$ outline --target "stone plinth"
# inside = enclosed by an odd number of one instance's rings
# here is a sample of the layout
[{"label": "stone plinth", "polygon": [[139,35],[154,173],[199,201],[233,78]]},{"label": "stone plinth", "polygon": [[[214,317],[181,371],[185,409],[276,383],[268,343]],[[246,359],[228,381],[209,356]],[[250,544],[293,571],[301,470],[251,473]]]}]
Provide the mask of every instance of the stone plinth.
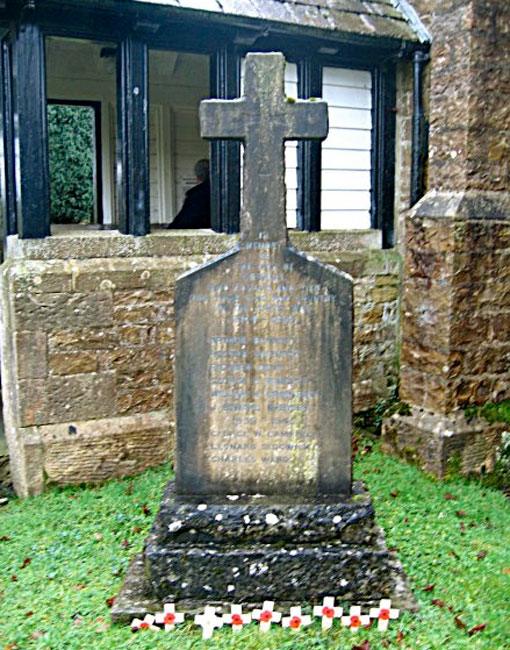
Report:
[{"label": "stone plinth", "polygon": [[387,551],[382,533],[375,522],[372,501],[360,484],[355,484],[352,497],[340,501],[333,497],[322,497],[306,501],[299,497],[287,498],[230,495],[226,497],[205,498],[178,497],[171,483],[166,490],[160,510],[144,550],[145,574],[140,557],[135,560],[112,612],[114,620],[127,620],[165,602],[178,602],[181,609],[194,612],[206,603],[225,606],[231,602],[256,605],[267,599],[274,599],[281,605],[304,601],[320,602],[325,595],[333,595],[342,601],[370,605],[387,596],[401,608],[414,609],[415,603],[406,585],[403,570],[396,557]]}]

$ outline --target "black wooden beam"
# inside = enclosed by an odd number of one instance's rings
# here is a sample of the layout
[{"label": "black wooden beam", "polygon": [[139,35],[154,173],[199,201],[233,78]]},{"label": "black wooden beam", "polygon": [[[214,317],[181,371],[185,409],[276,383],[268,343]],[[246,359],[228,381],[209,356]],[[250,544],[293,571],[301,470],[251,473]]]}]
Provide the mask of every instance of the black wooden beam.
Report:
[{"label": "black wooden beam", "polygon": [[19,25],[14,45],[14,78],[17,119],[17,136],[19,144],[19,177],[17,181],[18,215],[18,230],[20,238],[40,238],[50,235],[50,204],[46,92],[44,38],[34,19],[33,13],[29,10],[25,13],[26,19]]},{"label": "black wooden beam", "polygon": [[1,45],[1,99],[0,103],[1,117],[1,131],[0,135],[1,143],[1,148],[0,152],[2,173],[1,174],[1,185],[3,224],[2,237],[17,233],[16,199],[15,180],[15,160],[14,137],[13,108],[12,81],[12,66],[11,49],[8,39],[3,39]]},{"label": "black wooden beam", "polygon": [[394,244],[394,216],[395,168],[396,93],[396,85],[395,64],[387,63],[374,70],[373,81],[373,112],[374,116],[372,138],[372,195],[371,226],[382,230],[382,236],[383,248],[392,248]]},{"label": "black wooden beam", "polygon": [[413,55],[413,112],[412,135],[412,154],[411,177],[410,206],[411,207],[422,198],[425,188],[425,167],[428,150],[428,136],[427,138],[428,127],[425,116],[423,104],[423,73],[424,67],[429,59],[429,54],[421,51],[416,51]]},{"label": "black wooden beam", "polygon": [[118,112],[118,156],[119,160],[118,171],[118,207],[119,229],[121,233],[142,236],[150,233],[150,209],[148,124],[148,57],[146,43],[127,35],[121,42],[119,50],[117,86]]},{"label": "black wooden beam", "polygon": [[[239,142],[227,141],[212,141],[210,145],[211,159],[210,175],[211,181],[211,215],[212,227],[216,232],[235,233],[240,231],[240,146]],[[240,58],[232,45],[224,44],[211,57],[211,97],[219,99],[232,99],[239,96],[240,78]]]},{"label": "black wooden beam", "polygon": [[[298,142],[298,164],[297,229],[308,231],[320,231],[321,203],[321,142],[309,140]],[[316,61],[305,59],[298,64],[298,92],[300,98],[305,99],[322,96],[322,66]]]}]

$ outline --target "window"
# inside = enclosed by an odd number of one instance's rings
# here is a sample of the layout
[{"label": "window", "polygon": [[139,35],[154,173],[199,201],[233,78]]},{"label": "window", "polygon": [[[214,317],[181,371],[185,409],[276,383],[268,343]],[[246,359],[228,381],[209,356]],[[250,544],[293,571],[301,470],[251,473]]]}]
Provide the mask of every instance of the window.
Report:
[{"label": "window", "polygon": [[372,76],[369,71],[323,67],[323,97],[328,103],[329,125],[329,135],[322,145],[321,196],[321,229],[368,229],[371,225],[370,207],[371,203],[371,160],[372,138]]}]

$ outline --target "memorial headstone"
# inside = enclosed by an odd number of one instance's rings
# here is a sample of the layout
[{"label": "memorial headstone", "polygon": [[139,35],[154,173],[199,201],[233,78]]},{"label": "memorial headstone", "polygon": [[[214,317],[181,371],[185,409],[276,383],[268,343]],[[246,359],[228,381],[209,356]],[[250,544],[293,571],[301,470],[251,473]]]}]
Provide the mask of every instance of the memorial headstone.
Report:
[{"label": "memorial headstone", "polygon": [[[330,596],[374,604],[383,596],[398,600],[405,592],[401,569],[386,551],[368,494],[357,484],[351,492],[351,417],[352,283],[349,277],[294,250],[288,243],[285,219],[284,142],[290,139],[324,139],[327,134],[327,105],[321,101],[288,100],[284,94],[284,57],[278,53],[247,55],[245,73],[245,96],[236,100],[209,100],[201,103],[200,116],[203,137],[244,141],[244,191],[239,245],[231,252],[180,277],[176,287],[176,480],[166,490],[160,510],[144,550],[143,560],[137,559],[117,605],[117,617],[134,613],[143,600],[141,594],[192,609],[207,604],[311,601]],[[135,597],[137,574],[143,583],[142,563],[149,581]]]}]

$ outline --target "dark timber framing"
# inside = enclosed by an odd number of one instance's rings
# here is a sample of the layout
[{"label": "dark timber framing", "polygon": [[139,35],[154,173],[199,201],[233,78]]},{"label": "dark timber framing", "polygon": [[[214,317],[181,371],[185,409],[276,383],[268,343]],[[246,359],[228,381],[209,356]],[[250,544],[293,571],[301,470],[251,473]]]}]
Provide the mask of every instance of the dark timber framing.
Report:
[{"label": "dark timber framing", "polygon": [[18,214],[18,233],[21,238],[41,238],[50,235],[50,205],[48,147],[45,68],[44,37],[39,26],[36,22],[33,10],[28,9],[26,13],[26,19],[19,24],[14,47],[14,64],[16,108],[18,123],[16,136],[19,143],[19,175],[17,186]]},{"label": "dark timber framing", "polygon": [[[321,142],[308,140],[298,143],[298,181],[297,210],[297,229],[307,231],[320,231],[321,205]],[[298,92],[301,99],[308,99],[314,97],[320,97],[322,93],[322,65],[310,59],[306,59],[299,62],[298,67]]]},{"label": "dark timber framing", "polygon": [[150,208],[148,122],[148,57],[147,44],[135,36],[127,35],[120,43],[118,63],[118,85],[117,89],[118,109],[118,153],[120,165],[120,177],[117,181],[118,185],[118,207],[119,229],[120,233],[141,236],[150,233]]},{"label": "dark timber framing", "polygon": [[387,62],[374,70],[373,81],[373,110],[372,155],[372,221],[371,226],[382,231],[383,248],[392,248],[394,244],[394,203],[395,181],[395,155],[396,73],[394,63]]},{"label": "dark timber framing", "polygon": [[[216,232],[233,233],[240,231],[240,142],[221,140],[210,142],[211,182],[211,219],[212,227]],[[210,69],[211,97],[218,99],[232,99],[239,96],[240,84],[240,57],[234,46],[229,43],[219,47],[210,59]]]},{"label": "dark timber framing", "polygon": [[[117,122],[118,136],[117,140],[118,154],[117,216],[120,232],[144,236],[150,229],[148,131],[148,87],[147,48],[200,53],[211,57],[211,96],[226,99],[234,98],[239,92],[240,58],[248,51],[283,51],[287,59],[298,64],[298,96],[305,98],[322,95],[321,81],[323,65],[370,70],[373,76],[372,227],[381,229],[385,248],[393,245],[394,206],[395,62],[400,56],[412,60],[416,51],[425,49],[424,45],[387,37],[377,38],[354,34],[339,34],[239,16],[226,16],[176,7],[141,3],[68,0],[45,0],[36,6],[30,0],[22,10],[21,3],[11,1],[0,15],[6,26],[18,25],[13,52],[14,98],[19,121],[21,183],[16,186],[17,204],[7,208],[9,230],[15,230],[14,217],[17,207],[18,230],[21,237],[42,237],[49,234],[49,193],[43,34],[103,41],[118,45]],[[216,232],[235,232],[239,230],[240,175],[239,170],[240,146],[236,143],[218,142],[211,149],[212,222]],[[320,231],[320,150],[315,143],[298,145],[298,229]],[[8,114],[7,70],[9,63],[4,44],[2,55],[3,79],[2,109]],[[5,146],[14,141],[8,137],[8,123],[3,123]],[[14,191],[8,194],[6,183],[6,200],[13,202]],[[415,180],[422,171],[421,167],[413,172]],[[423,165],[415,158],[413,165]]]},{"label": "dark timber framing", "polygon": [[2,200],[3,226],[2,238],[17,233],[17,221],[15,179],[15,160],[14,137],[12,78],[12,49],[8,38],[3,38],[1,44],[1,76],[2,92],[0,108],[1,112],[1,132],[0,136],[1,144],[1,157],[2,163],[1,186]]}]

